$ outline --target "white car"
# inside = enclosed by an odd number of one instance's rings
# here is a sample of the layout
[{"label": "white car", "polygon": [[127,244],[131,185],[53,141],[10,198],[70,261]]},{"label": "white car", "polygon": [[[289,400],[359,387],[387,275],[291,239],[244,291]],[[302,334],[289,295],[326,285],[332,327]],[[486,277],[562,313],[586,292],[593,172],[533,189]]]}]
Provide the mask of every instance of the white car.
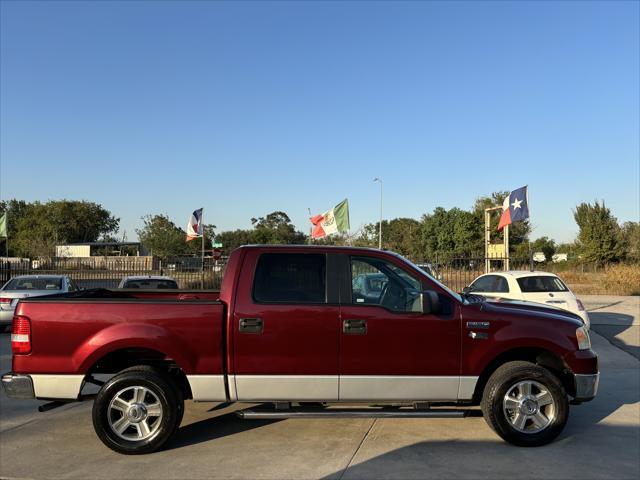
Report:
[{"label": "white car", "polygon": [[175,279],[168,276],[127,276],[122,279],[118,287],[120,289],[138,288],[143,289],[178,289],[179,287]]},{"label": "white car", "polygon": [[586,327],[590,328],[589,316],[582,303],[557,275],[545,272],[515,271],[507,271],[505,272],[494,272],[477,277],[469,286],[464,289],[465,293],[476,293],[486,297],[533,302],[567,310],[579,316],[583,321]]}]

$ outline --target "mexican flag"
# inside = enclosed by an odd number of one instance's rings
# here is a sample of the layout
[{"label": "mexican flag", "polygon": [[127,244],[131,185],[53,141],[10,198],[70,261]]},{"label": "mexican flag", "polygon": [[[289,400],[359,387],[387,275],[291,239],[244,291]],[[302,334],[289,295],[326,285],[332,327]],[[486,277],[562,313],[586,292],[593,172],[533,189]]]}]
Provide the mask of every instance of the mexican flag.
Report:
[{"label": "mexican flag", "polygon": [[340,232],[346,232],[350,229],[349,218],[348,200],[346,198],[332,209],[321,214],[315,216],[310,219],[314,227],[312,231],[312,238],[317,239]]}]

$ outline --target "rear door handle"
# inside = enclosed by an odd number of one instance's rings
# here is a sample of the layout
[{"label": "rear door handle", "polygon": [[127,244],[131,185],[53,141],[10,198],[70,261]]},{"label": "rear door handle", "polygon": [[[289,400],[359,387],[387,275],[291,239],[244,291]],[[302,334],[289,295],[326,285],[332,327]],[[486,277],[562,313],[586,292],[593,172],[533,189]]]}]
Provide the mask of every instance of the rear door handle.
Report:
[{"label": "rear door handle", "polygon": [[239,321],[239,333],[246,333],[263,334],[263,320],[259,318],[241,318]]},{"label": "rear door handle", "polygon": [[367,332],[367,324],[366,320],[352,319],[347,319],[343,321],[343,333],[348,334],[361,335],[365,335]]}]

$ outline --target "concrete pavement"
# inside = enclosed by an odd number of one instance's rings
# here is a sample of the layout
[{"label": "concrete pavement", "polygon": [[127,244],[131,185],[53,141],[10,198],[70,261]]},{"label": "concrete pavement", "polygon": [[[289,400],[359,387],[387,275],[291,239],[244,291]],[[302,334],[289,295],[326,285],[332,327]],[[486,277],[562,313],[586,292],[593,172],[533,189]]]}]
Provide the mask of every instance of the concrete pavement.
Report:
[{"label": "concrete pavement", "polygon": [[640,296],[581,295],[580,297],[589,313],[592,329],[605,337],[615,345],[640,359]]},{"label": "concrete pavement", "polygon": [[[286,478],[368,479],[373,478],[524,478],[547,479],[640,478],[640,362],[595,332],[592,336],[593,345],[601,359],[601,381],[599,394],[595,401],[571,408],[569,423],[561,436],[549,446],[530,449],[514,447],[501,441],[489,428],[482,418],[450,419],[380,419],[252,421],[237,419],[232,411],[240,406],[227,407],[188,402],[183,423],[176,437],[164,451],[144,456],[121,456],[104,447],[92,431],[90,403],[74,404],[42,414],[27,412],[38,403],[23,406],[9,401],[1,393],[0,478],[134,478],[138,479],[205,478],[267,479]],[[6,348],[8,334],[4,334],[0,340]]]}]

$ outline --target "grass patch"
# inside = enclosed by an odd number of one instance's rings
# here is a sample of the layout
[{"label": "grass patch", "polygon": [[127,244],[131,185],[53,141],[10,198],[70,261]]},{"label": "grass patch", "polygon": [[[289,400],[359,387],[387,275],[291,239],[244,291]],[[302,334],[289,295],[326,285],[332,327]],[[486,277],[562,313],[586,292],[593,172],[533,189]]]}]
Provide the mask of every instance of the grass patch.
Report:
[{"label": "grass patch", "polygon": [[602,270],[596,273],[586,273],[569,270],[557,273],[560,278],[577,294],[610,295],[640,295],[640,265],[628,265],[619,264],[609,266]]}]

